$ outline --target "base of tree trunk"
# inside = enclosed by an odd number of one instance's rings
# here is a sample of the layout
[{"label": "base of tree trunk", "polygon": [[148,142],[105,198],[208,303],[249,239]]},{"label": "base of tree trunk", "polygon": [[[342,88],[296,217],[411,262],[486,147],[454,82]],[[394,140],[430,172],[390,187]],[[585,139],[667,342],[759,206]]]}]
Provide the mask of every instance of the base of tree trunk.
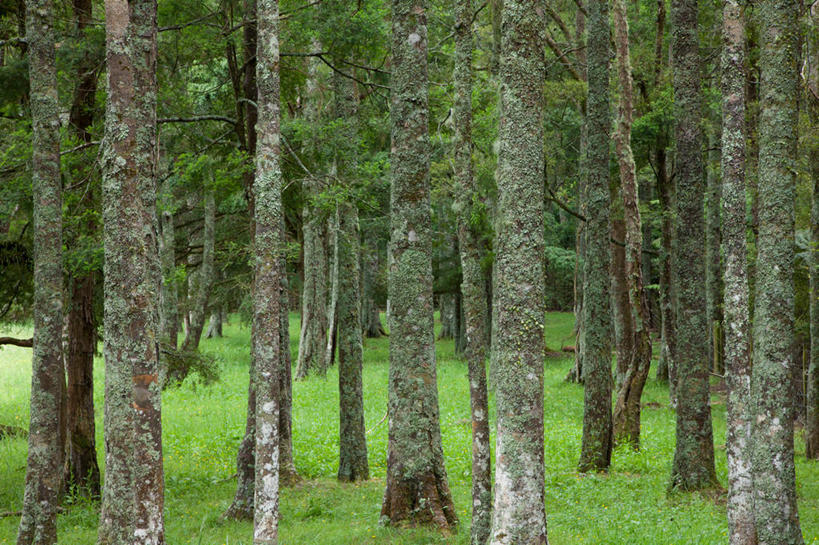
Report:
[{"label": "base of tree trunk", "polygon": [[454,506],[448,486],[445,478],[441,479],[431,471],[423,475],[417,475],[411,479],[396,479],[388,474],[387,482],[381,514],[381,521],[392,525],[409,527],[424,526],[434,526],[446,533],[453,532],[457,524],[457,519]]}]

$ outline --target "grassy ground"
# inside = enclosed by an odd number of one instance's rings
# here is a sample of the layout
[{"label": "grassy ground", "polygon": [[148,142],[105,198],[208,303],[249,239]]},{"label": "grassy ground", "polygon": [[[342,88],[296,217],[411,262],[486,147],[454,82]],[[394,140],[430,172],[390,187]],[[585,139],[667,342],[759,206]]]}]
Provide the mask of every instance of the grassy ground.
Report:
[{"label": "grassy ground", "polygon": [[[468,544],[470,472],[469,398],[465,363],[454,358],[452,341],[437,342],[442,435],[448,473],[462,527],[457,535],[446,537],[430,531],[379,527],[378,518],[384,486],[387,428],[385,420],[388,371],[388,339],[366,340],[364,376],[366,422],[372,480],[359,485],[337,484],[338,412],[337,370],[332,368],[326,379],[314,378],[294,384],[294,445],[297,467],[305,482],[282,492],[280,542],[286,545],[319,544]],[[667,389],[651,379],[644,394],[642,451],[616,450],[610,475],[580,475],[575,470],[580,447],[583,393],[579,386],[562,382],[572,360],[552,357],[545,362],[545,424],[546,506],[550,544],[710,544],[727,543],[724,499],[691,494],[665,495],[674,446],[674,414],[667,406]],[[225,328],[226,338],[203,340],[203,350],[218,357],[222,371],[222,381],[206,387],[191,380],[163,395],[163,429],[165,450],[167,539],[169,544],[234,545],[251,543],[251,524],[220,521],[233,496],[235,454],[244,429],[248,362],[248,330],[235,322]],[[0,423],[27,426],[31,349],[7,347],[0,351]],[[0,511],[20,510],[24,478],[26,444],[24,439],[0,439]],[[819,466],[805,461],[803,444],[797,439],[797,465],[801,518],[807,544],[819,541]],[[70,505],[58,521],[61,545],[87,545],[95,542],[97,513],[95,505]],[[572,315],[549,314],[546,328],[547,344],[554,349],[571,342]],[[725,484],[724,404],[715,397],[713,406],[718,475]],[[95,372],[98,444],[101,462],[103,362],[96,360]],[[18,521],[16,517],[0,518],[0,545],[13,544]],[[291,351],[297,353],[298,318],[290,318]]]}]

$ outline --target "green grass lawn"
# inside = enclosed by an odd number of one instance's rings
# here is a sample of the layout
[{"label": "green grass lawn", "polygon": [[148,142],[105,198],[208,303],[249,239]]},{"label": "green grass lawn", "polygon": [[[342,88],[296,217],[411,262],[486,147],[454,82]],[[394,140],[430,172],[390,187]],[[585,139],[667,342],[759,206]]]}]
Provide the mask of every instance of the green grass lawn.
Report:
[{"label": "green grass lawn", "polygon": [[[469,543],[470,447],[469,396],[465,363],[453,357],[453,341],[438,341],[437,348],[442,437],[450,483],[462,528],[455,536],[441,536],[435,532],[381,527],[378,522],[384,484],[387,436],[386,411],[388,371],[388,339],[365,340],[364,393],[371,480],[362,484],[337,484],[338,414],[337,367],[330,370],[326,379],[314,378],[295,383],[293,416],[295,463],[305,482],[282,492],[280,542],[286,545],[436,544],[465,544]],[[667,388],[650,379],[644,394],[642,451],[619,449],[614,454],[610,475],[581,475],[575,470],[580,448],[583,394],[581,386],[562,382],[571,362],[570,358],[549,358],[545,363],[545,424],[546,506],[550,544],[727,544],[724,499],[691,494],[665,495],[674,447],[674,414],[667,405]],[[251,523],[223,522],[220,517],[234,494],[235,454],[244,430],[249,356],[249,331],[235,320],[225,328],[226,338],[202,340],[202,350],[219,358],[221,381],[208,387],[191,380],[163,394],[163,435],[165,454],[167,540],[169,544],[235,545],[252,543]],[[0,352],[0,423],[27,427],[31,349],[4,347]],[[0,511],[20,510],[25,470],[26,446],[25,439],[0,439]],[[807,543],[819,542],[819,466],[805,461],[803,442],[797,437],[797,475],[802,525]],[[96,541],[97,505],[79,504],[69,506],[58,520],[61,545],[90,545]],[[572,343],[572,314],[552,313],[547,316],[547,344],[553,349]],[[715,396],[713,403],[717,468],[722,483],[726,484],[724,404]],[[100,358],[95,363],[97,443],[102,464],[102,405],[103,364]],[[18,517],[0,518],[0,545],[14,543]],[[290,320],[291,352],[297,354],[298,316]]]}]

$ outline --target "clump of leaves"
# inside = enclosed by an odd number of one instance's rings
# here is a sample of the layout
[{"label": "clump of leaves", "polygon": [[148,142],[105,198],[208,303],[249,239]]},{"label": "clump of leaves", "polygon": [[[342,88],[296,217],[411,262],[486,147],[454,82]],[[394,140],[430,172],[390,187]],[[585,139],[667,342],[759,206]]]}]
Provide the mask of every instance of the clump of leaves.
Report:
[{"label": "clump of leaves", "polygon": [[215,357],[192,350],[173,350],[164,346],[160,350],[160,356],[167,371],[163,388],[181,385],[184,380],[191,375],[195,375],[200,383],[207,385],[219,381],[219,366]]}]

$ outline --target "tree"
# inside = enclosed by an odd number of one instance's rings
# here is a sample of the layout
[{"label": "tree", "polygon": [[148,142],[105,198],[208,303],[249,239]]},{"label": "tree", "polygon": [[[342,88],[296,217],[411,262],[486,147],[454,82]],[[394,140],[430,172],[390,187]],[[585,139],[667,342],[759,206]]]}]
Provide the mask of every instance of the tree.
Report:
[{"label": "tree", "polygon": [[[811,217],[811,237],[812,249],[809,262],[810,282],[810,360],[807,383],[806,448],[806,457],[813,459],[819,458],[819,140],[814,139],[809,151],[811,169],[810,173],[814,183]],[[819,7],[815,3],[811,9],[812,24],[810,29],[808,50],[810,54],[808,80],[807,107],[809,116],[814,132],[819,126]]]},{"label": "tree", "polygon": [[509,544],[543,544],[547,542],[544,497],[543,404],[544,316],[544,262],[543,184],[544,176],[543,136],[543,82],[545,75],[543,44],[542,3],[538,0],[504,0],[500,67],[501,97],[500,149],[498,156],[498,204],[496,220],[496,260],[493,278],[492,369],[496,392],[497,428],[494,509],[490,543],[494,545]]},{"label": "tree", "polygon": [[752,441],[752,459],[754,490],[754,510],[759,545],[780,544],[799,545],[803,543],[796,502],[793,433],[794,410],[792,393],[794,325],[794,299],[793,282],[794,260],[794,207],[796,176],[793,161],[797,154],[798,4],[792,0],[767,0],[760,3],[758,16],[761,26],[759,148],[759,225],[753,332],[752,396],[753,400]]},{"label": "tree", "polygon": [[[352,482],[369,479],[369,470],[364,420],[363,391],[363,347],[361,321],[360,259],[361,255],[358,210],[356,202],[339,202],[339,228],[337,241],[338,279],[339,286],[337,295],[340,420],[339,439],[340,457],[338,475],[339,480]],[[338,176],[351,190],[356,164],[356,150],[350,148],[357,143],[357,98],[354,81],[334,72],[333,76],[336,116],[341,125],[338,136],[342,139],[337,145],[335,162]]]},{"label": "tree", "polygon": [[738,0],[725,0],[723,4],[722,99],[722,242],[724,257],[725,370],[728,391],[726,452],[728,460],[729,485],[728,498],[728,516],[731,545],[756,545],[756,531],[754,523],[753,490],[750,453],[752,420],[749,291],[747,274],[745,152],[744,39],[744,24]]},{"label": "tree", "polygon": [[34,202],[34,326],[29,441],[23,508],[17,538],[17,545],[51,545],[57,543],[57,507],[62,480],[63,453],[61,411],[65,388],[62,346],[62,202],[60,168],[60,139],[53,7],[50,0],[29,0],[25,2],[32,126],[32,175]]},{"label": "tree", "polygon": [[466,335],[465,354],[467,358],[472,428],[472,514],[471,545],[484,545],[487,541],[491,525],[492,502],[489,417],[486,372],[486,359],[488,344],[488,313],[484,274],[481,263],[483,250],[480,235],[473,219],[473,203],[477,197],[473,176],[472,153],[472,96],[473,2],[469,0],[455,0],[455,34],[456,62],[453,74],[456,90],[454,113],[456,136],[455,162],[457,225],[458,243],[462,273],[462,288]]},{"label": "tree", "polygon": [[614,0],[613,9],[620,95],[619,104],[619,118],[615,135],[615,144],[618,155],[625,224],[626,260],[626,278],[628,289],[629,311],[624,319],[631,321],[630,329],[632,336],[626,374],[619,389],[614,411],[613,434],[616,441],[628,442],[635,448],[639,448],[641,396],[649,371],[651,355],[651,341],[649,335],[649,308],[644,288],[642,258],[642,225],[639,208],[636,168],[631,146],[631,130],[633,122],[633,91],[627,13],[625,0]]},{"label": "tree", "polygon": [[254,545],[274,545],[278,542],[279,494],[279,378],[282,346],[281,327],[281,276],[284,272],[281,266],[280,254],[283,250],[282,229],[282,180],[280,162],[280,93],[278,29],[279,25],[278,0],[259,0],[257,7],[257,24],[258,32],[256,72],[258,95],[258,127],[256,151],[256,169],[253,190],[255,201],[255,237],[254,244],[255,266],[253,301],[254,342],[253,347],[256,370],[256,417],[254,511]]},{"label": "tree", "polygon": [[702,341],[709,338],[704,290],[705,272],[703,245],[705,238],[703,214],[704,174],[701,145],[702,137],[700,124],[690,121],[701,119],[700,65],[697,29],[698,9],[696,0],[682,0],[672,3],[672,63],[675,107],[676,165],[676,204],[677,216],[673,282],[677,291],[676,328],[676,379],[673,385],[677,400],[676,446],[671,476],[671,488],[688,490],[714,486],[716,481],[710,407],[708,345]]},{"label": "tree", "polygon": [[198,279],[195,292],[192,296],[193,302],[189,329],[182,346],[182,351],[197,351],[204,326],[209,296],[213,286],[214,276],[215,215],[216,211],[213,190],[206,188],[204,198],[204,225],[202,238],[203,246],[202,262],[197,275]]},{"label": "tree", "polygon": [[381,513],[381,518],[392,524],[432,524],[446,531],[455,527],[457,520],[445,470],[440,432],[433,322],[432,263],[432,236],[430,218],[427,51],[426,0],[392,0],[392,66],[390,115],[392,125],[390,251],[389,283],[390,313],[389,425],[386,487]]},{"label": "tree", "polygon": [[609,273],[611,258],[610,244],[609,143],[610,128],[609,81],[609,54],[610,32],[607,2],[593,2],[589,4],[588,49],[587,147],[585,199],[586,203],[585,258],[583,265],[583,346],[585,351],[583,375],[584,382],[584,410],[581,454],[578,466],[580,471],[604,471],[610,466],[612,446],[612,414],[611,337],[612,330],[609,289]]}]

